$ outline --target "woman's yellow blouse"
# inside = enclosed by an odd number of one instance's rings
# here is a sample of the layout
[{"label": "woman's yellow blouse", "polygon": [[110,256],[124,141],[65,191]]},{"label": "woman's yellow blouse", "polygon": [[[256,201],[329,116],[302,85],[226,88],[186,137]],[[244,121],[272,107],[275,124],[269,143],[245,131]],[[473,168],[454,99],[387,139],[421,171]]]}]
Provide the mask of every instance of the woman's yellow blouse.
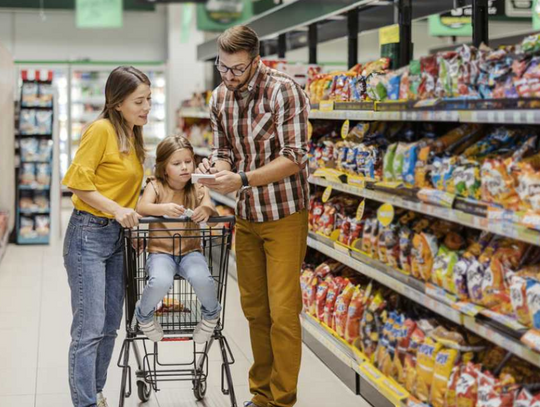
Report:
[{"label": "woman's yellow blouse", "polygon": [[[114,201],[123,207],[135,208],[140,194],[143,177],[143,167],[132,146],[129,154],[123,154],[119,150],[116,131],[108,119],[100,119],[89,126],[83,135],[75,157],[64,178],[62,183],[69,188],[87,191],[97,191],[106,197]],[[72,200],[76,209],[91,213],[96,216],[114,218],[112,214],[104,213],[85,203],[74,194]]]}]

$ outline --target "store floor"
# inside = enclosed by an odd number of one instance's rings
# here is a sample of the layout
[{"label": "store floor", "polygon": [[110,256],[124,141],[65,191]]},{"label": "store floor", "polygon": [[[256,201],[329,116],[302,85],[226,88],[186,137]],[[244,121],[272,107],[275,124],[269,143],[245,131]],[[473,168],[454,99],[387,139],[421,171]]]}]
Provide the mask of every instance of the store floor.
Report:
[{"label": "store floor", "polygon": [[[67,375],[67,354],[71,316],[68,286],[62,258],[61,239],[58,235],[49,246],[10,246],[0,265],[0,407],[71,407]],[[300,378],[298,407],[369,406],[366,402],[343,385],[305,345]],[[210,355],[208,392],[205,401],[196,403],[189,382],[174,382],[163,384],[160,392],[152,394],[150,401],[144,404],[139,402],[136,392],[126,401],[126,406],[168,407],[207,406],[230,406],[229,399],[220,392],[220,355],[215,345]],[[249,399],[247,373],[252,360],[247,324],[241,312],[238,288],[235,280],[229,279],[226,314],[226,334],[237,362],[232,369],[239,403]],[[124,335],[121,329],[104,393],[111,407],[118,405],[121,372],[116,363]],[[173,361],[180,355],[191,352],[191,344],[169,343],[162,352],[165,362]],[[65,209],[62,216],[65,229],[70,211]]]}]

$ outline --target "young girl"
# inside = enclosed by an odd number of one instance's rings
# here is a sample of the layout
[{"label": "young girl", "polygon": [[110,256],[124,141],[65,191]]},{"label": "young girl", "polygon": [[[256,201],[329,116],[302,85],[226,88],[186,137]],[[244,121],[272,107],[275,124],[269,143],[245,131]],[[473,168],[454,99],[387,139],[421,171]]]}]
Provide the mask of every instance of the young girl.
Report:
[{"label": "young girl", "polygon": [[[194,342],[203,344],[210,339],[217,324],[221,310],[216,293],[216,288],[204,256],[201,252],[201,240],[196,238],[179,239],[171,237],[178,232],[163,232],[163,230],[179,228],[179,224],[169,223],[150,224],[148,268],[149,279],[141,298],[136,307],[135,314],[142,332],[151,340],[158,343],[163,337],[163,329],[154,317],[155,308],[166,295],[173,283],[174,277],[177,273],[191,284],[201,304],[203,318],[194,331]],[[203,185],[191,183],[191,174],[195,171],[194,149],[184,137],[172,136],[165,139],[158,145],[156,155],[155,180],[150,180],[137,207],[138,213],[144,216],[159,216],[178,217],[183,215],[186,209],[194,210],[190,220],[196,223],[206,222],[210,216],[215,216],[216,212],[207,190]]]}]

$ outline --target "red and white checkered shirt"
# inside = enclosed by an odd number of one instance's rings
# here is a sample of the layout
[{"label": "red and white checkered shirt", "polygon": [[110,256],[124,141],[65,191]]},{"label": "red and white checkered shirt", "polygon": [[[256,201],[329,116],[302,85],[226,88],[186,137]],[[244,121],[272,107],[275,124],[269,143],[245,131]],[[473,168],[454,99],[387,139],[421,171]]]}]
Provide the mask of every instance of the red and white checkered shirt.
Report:
[{"label": "red and white checkered shirt", "polygon": [[259,63],[258,69],[248,86],[247,95],[241,95],[227,89],[223,83],[214,90],[210,103],[210,112],[214,141],[212,161],[220,160],[228,162],[235,171],[252,171],[262,167],[280,156],[284,156],[300,166],[301,170],[297,173],[280,181],[268,185],[249,188],[239,193],[237,204],[237,215],[243,219],[256,222],[272,221],[281,219],[308,207],[309,195],[307,159],[307,146],[309,101],[304,91],[288,76]]}]

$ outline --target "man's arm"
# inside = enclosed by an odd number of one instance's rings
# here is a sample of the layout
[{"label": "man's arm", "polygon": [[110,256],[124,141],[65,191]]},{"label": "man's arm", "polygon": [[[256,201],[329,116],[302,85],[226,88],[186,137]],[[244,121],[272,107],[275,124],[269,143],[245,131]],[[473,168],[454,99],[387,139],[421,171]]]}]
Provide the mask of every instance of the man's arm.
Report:
[{"label": "man's arm", "polygon": [[[302,90],[293,83],[285,83],[275,92],[272,98],[272,104],[274,112],[276,133],[280,143],[280,156],[262,167],[246,173],[249,185],[254,187],[266,185],[282,180],[300,171],[307,164],[307,122],[309,111],[309,102]],[[216,180],[201,180],[200,182],[212,189],[225,194],[236,191],[242,187],[241,176],[226,169],[220,171],[216,173]]]}]

